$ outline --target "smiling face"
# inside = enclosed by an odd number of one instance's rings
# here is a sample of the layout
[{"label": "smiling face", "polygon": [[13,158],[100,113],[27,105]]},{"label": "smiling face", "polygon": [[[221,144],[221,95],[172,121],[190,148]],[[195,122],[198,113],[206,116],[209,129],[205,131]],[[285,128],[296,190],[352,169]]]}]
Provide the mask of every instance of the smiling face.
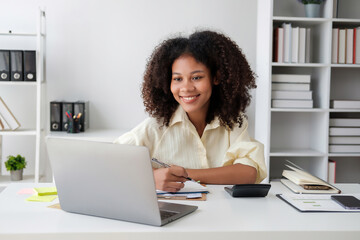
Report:
[{"label": "smiling face", "polygon": [[212,85],[217,83],[213,81],[211,76],[210,71],[204,64],[197,62],[195,58],[190,55],[182,55],[173,62],[172,69],[172,77],[171,84],[170,88],[173,95],[176,100],[181,106],[189,116],[190,120],[195,119],[203,119],[205,121],[207,113],[210,103],[210,99],[212,92]]}]

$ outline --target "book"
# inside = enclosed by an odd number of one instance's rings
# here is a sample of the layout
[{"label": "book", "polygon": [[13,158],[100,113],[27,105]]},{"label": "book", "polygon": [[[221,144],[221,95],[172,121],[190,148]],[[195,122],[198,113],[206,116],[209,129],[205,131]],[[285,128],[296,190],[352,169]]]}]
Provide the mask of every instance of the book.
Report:
[{"label": "book", "polygon": [[354,30],[352,29],[346,29],[346,59],[345,63],[348,64],[352,64],[353,62],[353,46]]},{"label": "book", "polygon": [[272,91],[272,99],[290,99],[307,100],[311,100],[312,98],[312,91]]},{"label": "book", "polygon": [[273,99],[272,102],[272,107],[275,108],[312,108],[313,106],[313,101],[311,100],[281,100]]},{"label": "book", "polygon": [[356,64],[356,52],[357,46],[356,48],[357,44],[356,46],[357,29],[355,27],[353,30],[353,56],[352,63],[355,64]]},{"label": "book", "polygon": [[280,90],[289,91],[287,90],[294,91],[309,91],[310,89],[310,84],[308,83],[278,83],[274,82],[276,83],[272,83],[272,90]]},{"label": "book", "polygon": [[338,48],[339,53],[338,58],[338,62],[339,64],[343,64],[345,63],[346,49],[346,30],[344,29],[339,29],[339,35],[338,44],[339,50]]},{"label": "book", "polygon": [[328,164],[328,182],[331,184],[335,184],[336,180],[336,161],[332,160],[329,159]]},{"label": "book", "polygon": [[333,137],[329,137],[329,144],[336,145],[336,144],[340,145],[355,144],[359,144],[360,146],[360,135],[359,137],[355,136],[345,137],[347,136],[337,136]]},{"label": "book", "polygon": [[335,127],[360,127],[360,119],[354,118],[330,118],[330,120],[329,125]]},{"label": "book", "polygon": [[299,27],[294,27],[292,28],[291,45],[291,62],[294,63],[298,63],[299,61],[298,57],[299,47]]},{"label": "book", "polygon": [[310,83],[311,79],[311,75],[290,74],[289,74],[272,74],[272,82],[281,83]]},{"label": "book", "polygon": [[305,63],[306,43],[306,28],[300,28],[299,31],[299,51],[298,55],[299,63]]},{"label": "book", "polygon": [[283,47],[284,33],[284,29],[282,28],[276,28],[274,32],[274,50],[273,54],[274,58],[274,62],[283,62]]},{"label": "book", "polygon": [[5,103],[3,99],[0,96],[0,115],[1,115],[3,120],[4,120],[11,130],[15,130],[21,126],[20,124],[8,107]]},{"label": "book", "polygon": [[330,127],[329,130],[329,135],[332,136],[360,136],[360,126],[359,128],[347,127]]},{"label": "book", "polygon": [[360,108],[360,100],[331,100],[330,104],[331,108],[340,109],[344,109],[342,108],[349,109],[356,109]]},{"label": "book", "polygon": [[282,176],[287,179],[281,179],[281,182],[291,190],[296,193],[325,193],[329,194],[342,192],[337,188],[333,186],[329,183],[309,173],[300,167],[291,162],[286,160],[289,164],[284,164],[291,170],[283,170]]},{"label": "book", "polygon": [[339,63],[338,62],[338,42],[339,28],[335,28],[333,29],[332,30],[332,58],[331,62],[335,64]]},{"label": "book", "polygon": [[312,47],[311,44],[311,30],[312,29],[308,28],[306,30],[306,38],[305,49],[306,47],[305,52],[305,61],[306,63],[310,63],[312,59],[311,58]]},{"label": "book", "polygon": [[329,145],[329,152],[334,153],[359,153],[360,151],[360,145]]},{"label": "book", "polygon": [[288,63],[290,63],[292,58],[291,55],[291,47],[292,39],[291,41],[292,34],[292,30],[291,23],[284,23],[283,22],[282,27],[284,30],[284,49],[283,62]]},{"label": "book", "polygon": [[355,49],[355,64],[360,64],[360,27],[358,27],[357,27],[355,32],[354,30],[354,46],[356,46]]}]

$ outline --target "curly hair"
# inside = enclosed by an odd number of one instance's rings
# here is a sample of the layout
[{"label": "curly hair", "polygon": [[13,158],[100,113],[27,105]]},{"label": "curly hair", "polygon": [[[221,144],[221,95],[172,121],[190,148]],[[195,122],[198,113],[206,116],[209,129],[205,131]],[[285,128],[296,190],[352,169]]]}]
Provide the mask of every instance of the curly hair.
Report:
[{"label": "curly hair", "polygon": [[146,66],[142,88],[142,96],[146,111],[164,125],[168,127],[171,117],[179,105],[173,96],[170,90],[170,86],[172,77],[172,66],[175,60],[185,54],[190,55],[203,64],[210,70],[211,78],[216,77],[219,84],[213,86],[213,90],[210,99],[210,104],[206,119],[206,123],[210,123],[217,115],[221,125],[232,129],[236,123],[241,127],[243,122],[243,115],[247,106],[251,103],[250,89],[256,88],[255,79],[255,75],[251,69],[244,55],[238,45],[228,37],[220,33],[209,31],[200,31],[192,34],[187,38],[183,37],[179,37],[166,40],[156,47],[149,59]]}]

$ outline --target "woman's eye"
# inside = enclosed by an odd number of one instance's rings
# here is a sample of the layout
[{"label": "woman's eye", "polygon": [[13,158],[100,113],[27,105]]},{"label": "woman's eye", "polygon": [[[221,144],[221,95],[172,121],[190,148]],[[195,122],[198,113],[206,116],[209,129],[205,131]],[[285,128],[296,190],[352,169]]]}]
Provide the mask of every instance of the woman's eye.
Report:
[{"label": "woman's eye", "polygon": [[202,78],[202,76],[197,76],[193,77],[193,80],[198,80]]},{"label": "woman's eye", "polygon": [[174,81],[181,81],[181,78],[173,78]]}]

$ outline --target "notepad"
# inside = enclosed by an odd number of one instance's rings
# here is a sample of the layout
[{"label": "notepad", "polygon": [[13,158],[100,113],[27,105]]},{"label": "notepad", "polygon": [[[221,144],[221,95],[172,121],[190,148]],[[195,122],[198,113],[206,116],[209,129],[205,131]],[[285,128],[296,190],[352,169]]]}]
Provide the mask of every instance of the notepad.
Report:
[{"label": "notepad", "polygon": [[57,195],[57,191],[56,187],[42,187],[38,188],[34,188],[34,189],[36,192],[38,196],[44,196],[53,195]]},{"label": "notepad", "polygon": [[28,198],[26,198],[27,201],[42,202],[50,202],[57,198],[57,195],[53,195],[43,196],[34,195]]},{"label": "notepad", "polygon": [[[174,194],[194,193],[207,193],[209,192],[207,187],[204,186],[199,183],[194,182],[190,181],[186,181],[185,183],[184,181],[184,188],[183,188],[177,192],[173,193]],[[170,193],[166,191],[156,190],[157,194],[165,194]]]}]

